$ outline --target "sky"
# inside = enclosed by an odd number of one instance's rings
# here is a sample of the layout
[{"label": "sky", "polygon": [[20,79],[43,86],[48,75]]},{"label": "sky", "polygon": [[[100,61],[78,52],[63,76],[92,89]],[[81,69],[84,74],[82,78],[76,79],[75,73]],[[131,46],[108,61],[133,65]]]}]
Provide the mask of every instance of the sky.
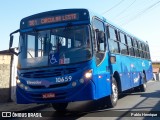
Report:
[{"label": "sky", "polygon": [[[53,10],[61,9],[74,8],[85,8],[90,9],[95,12],[99,14],[104,16],[107,19],[113,23],[119,26],[126,31],[134,35],[144,41],[148,42],[150,48],[151,56],[152,61],[160,61],[160,13],[159,15],[160,8],[160,0],[2,0],[0,6],[0,16],[1,14],[0,21],[0,34],[0,51],[8,49],[9,43],[9,34],[14,31],[18,29],[20,24],[20,20],[25,17],[42,12]],[[18,47],[18,38],[19,34],[17,34],[14,40],[14,47]]]}]

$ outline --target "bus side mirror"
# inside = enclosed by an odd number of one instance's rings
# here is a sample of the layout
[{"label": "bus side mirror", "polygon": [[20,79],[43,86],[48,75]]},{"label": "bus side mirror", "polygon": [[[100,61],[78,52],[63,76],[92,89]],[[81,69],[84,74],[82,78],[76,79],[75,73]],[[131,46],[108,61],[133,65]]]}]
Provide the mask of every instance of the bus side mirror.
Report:
[{"label": "bus side mirror", "polygon": [[13,37],[14,39],[13,35],[10,36],[9,48],[10,50],[13,44]]},{"label": "bus side mirror", "polygon": [[14,34],[21,31],[19,30],[21,29],[19,29],[15,31],[10,34],[9,49],[9,51],[14,54],[18,56],[18,54],[21,52],[18,53],[16,52],[12,49],[11,48],[13,44],[13,37],[14,39],[13,34]]},{"label": "bus side mirror", "polygon": [[17,56],[19,56],[17,55],[21,52],[18,53],[13,50],[15,49],[11,49],[11,48],[13,44],[13,40],[14,36],[12,35],[10,35],[9,50],[9,51]]}]

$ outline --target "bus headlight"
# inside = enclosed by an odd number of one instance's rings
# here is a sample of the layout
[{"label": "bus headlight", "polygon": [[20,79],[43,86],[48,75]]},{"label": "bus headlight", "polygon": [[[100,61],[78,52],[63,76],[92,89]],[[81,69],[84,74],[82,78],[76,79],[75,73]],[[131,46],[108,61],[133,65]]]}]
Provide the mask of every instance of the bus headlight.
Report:
[{"label": "bus headlight", "polygon": [[86,70],[86,74],[85,72],[84,76],[86,79],[90,79],[92,76],[92,70],[88,70],[87,72]]}]

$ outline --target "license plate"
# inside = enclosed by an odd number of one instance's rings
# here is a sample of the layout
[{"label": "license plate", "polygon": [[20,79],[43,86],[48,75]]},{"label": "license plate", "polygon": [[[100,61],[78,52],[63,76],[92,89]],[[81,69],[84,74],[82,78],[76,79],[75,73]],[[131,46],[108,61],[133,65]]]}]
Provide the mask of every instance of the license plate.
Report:
[{"label": "license plate", "polygon": [[44,93],[46,94],[42,94],[42,98],[46,99],[47,98],[54,98],[55,97],[55,93]]}]

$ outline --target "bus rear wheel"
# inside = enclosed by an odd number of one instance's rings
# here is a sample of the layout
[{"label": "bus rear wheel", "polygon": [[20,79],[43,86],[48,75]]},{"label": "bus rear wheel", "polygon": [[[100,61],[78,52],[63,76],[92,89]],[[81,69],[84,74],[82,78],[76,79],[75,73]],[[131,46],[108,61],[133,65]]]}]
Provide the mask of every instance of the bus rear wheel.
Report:
[{"label": "bus rear wheel", "polygon": [[65,111],[68,105],[68,103],[53,103],[52,106],[56,111]]},{"label": "bus rear wheel", "polygon": [[142,73],[142,82],[144,83],[134,88],[134,91],[137,92],[145,92],[147,88],[147,82],[145,73]]},{"label": "bus rear wheel", "polygon": [[145,92],[147,88],[146,76],[144,72],[142,75],[143,84],[139,86],[141,92]]},{"label": "bus rear wheel", "polygon": [[112,89],[112,94],[108,96],[107,95],[107,100],[106,103],[107,101],[107,106],[113,108],[111,107],[115,107],[117,103],[118,99],[118,88],[117,83],[114,77],[112,79],[112,87],[111,85]]}]

